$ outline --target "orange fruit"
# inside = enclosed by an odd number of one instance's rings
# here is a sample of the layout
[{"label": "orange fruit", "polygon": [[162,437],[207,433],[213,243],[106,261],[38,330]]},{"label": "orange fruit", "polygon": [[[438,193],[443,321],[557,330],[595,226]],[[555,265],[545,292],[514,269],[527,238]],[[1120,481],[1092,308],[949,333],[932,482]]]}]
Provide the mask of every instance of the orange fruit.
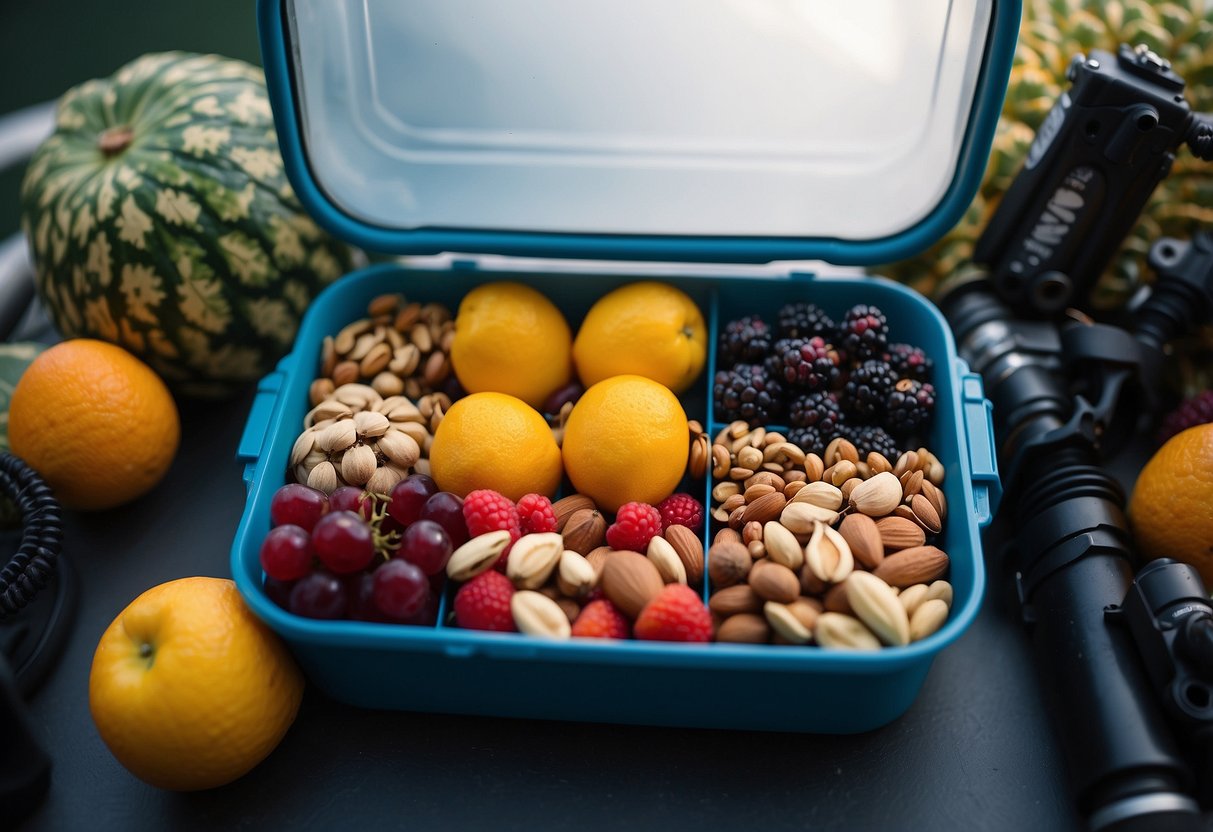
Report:
[{"label": "orange fruit", "polygon": [[456,377],[467,392],[499,392],[514,396],[539,409],[551,394],[569,382],[572,376],[571,331],[561,312],[543,295],[532,288],[514,282],[498,282],[481,286],[466,294],[458,308],[450,357]]},{"label": "orange fruit", "polygon": [[650,379],[634,375],[619,375],[595,384],[587,390],[575,405],[566,422],[562,448],[564,467],[577,491],[592,498],[599,508],[614,512],[626,502],[637,501],[656,504],[672,493],[684,475],[689,451],[689,435],[686,415],[679,401],[667,387]]},{"label": "orange fruit", "polygon": [[164,382],[147,366],[122,348],[98,340],[80,339],[59,343],[39,355],[23,373],[11,397],[8,432],[12,452],[26,461],[47,481],[60,501],[69,508],[92,510],[110,508],[135,499],[150,490],[166,473],[178,448],[180,429],[177,408]]},{"label": "orange fruit", "polygon": [[668,284],[648,281],[629,284],[610,292],[595,303],[582,323],[573,345],[573,358],[581,381],[588,387],[612,376],[634,374],[653,379],[677,393],[684,391],[701,373],[706,359],[707,333],[703,317],[697,305],[686,293]]},{"label": "orange fruit", "polygon": [[464,496],[475,489],[494,489],[514,501],[529,493],[554,494],[559,485],[561,476],[561,454],[551,430],[544,418],[524,401],[503,393],[488,392],[472,394],[455,402],[442,419],[432,441],[429,458],[431,474],[440,489]]},{"label": "orange fruit", "polygon": [[167,582],[146,591],[128,605],[103,633],[94,656],[89,679],[89,707],[100,736],[120,763],[142,780],[160,788],[176,790],[208,789],[226,784],[248,772],[276,747],[297,715],[305,680],[283,644],[244,604],[232,580],[196,576]]},{"label": "orange fruit", "polygon": [[1159,449],[1140,472],[1128,506],[1128,515],[1135,539],[1142,554],[1151,559],[1169,557],[1190,564],[1200,572],[1206,584],[1213,587],[1213,423],[1190,428],[1174,436]]}]

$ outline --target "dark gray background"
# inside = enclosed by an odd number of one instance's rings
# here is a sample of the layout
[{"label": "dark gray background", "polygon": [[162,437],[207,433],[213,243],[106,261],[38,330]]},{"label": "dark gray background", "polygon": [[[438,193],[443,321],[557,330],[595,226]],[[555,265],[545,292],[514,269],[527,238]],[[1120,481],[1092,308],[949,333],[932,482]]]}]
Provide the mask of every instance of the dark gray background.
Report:
[{"label": "dark gray background", "polygon": [[[406,827],[411,828],[788,828],[1049,830],[1074,828],[1075,822],[1019,626],[1000,599],[992,596],[972,629],[937,660],[915,705],[905,717],[886,729],[853,738],[632,728],[358,711],[338,704],[309,689],[299,718],[281,746],[254,772],[229,787],[196,795],[167,793],[146,786],[122,769],[101,743],[87,711],[87,678],[93,650],[103,629],[130,600],[156,583],[189,575],[226,576],[228,551],[244,498],[234,453],[250,399],[242,397],[218,406],[183,405],[183,447],[166,481],[151,495],[126,508],[94,516],[68,516],[66,551],[81,576],[81,602],[71,640],[58,669],[31,704],[36,731],[54,757],[53,785],[47,802],[27,825],[29,829],[270,828]],[[54,97],[76,82],[110,72],[145,51],[181,48],[258,60],[252,0],[129,0],[117,2],[0,0],[0,114]],[[17,171],[0,175],[0,237],[17,227]],[[752,700],[721,707],[779,707],[755,691]],[[579,695],[572,679],[562,696]]]}]

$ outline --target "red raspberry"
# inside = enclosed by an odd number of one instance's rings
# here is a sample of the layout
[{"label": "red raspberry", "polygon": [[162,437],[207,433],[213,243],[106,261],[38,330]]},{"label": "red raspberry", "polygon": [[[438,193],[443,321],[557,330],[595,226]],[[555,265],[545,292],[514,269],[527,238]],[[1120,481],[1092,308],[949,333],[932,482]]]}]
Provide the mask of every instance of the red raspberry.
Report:
[{"label": "red raspberry", "polygon": [[458,626],[467,629],[509,632],[516,631],[510,607],[510,601],[514,591],[513,583],[499,572],[490,570],[473,578],[460,587],[454,598],[455,617]]},{"label": "red raspberry", "polygon": [[510,542],[493,568],[504,571],[512,545],[522,536],[518,511],[512,501],[494,490],[483,489],[470,492],[465,499],[462,508],[470,539],[491,531],[506,530],[510,531]]},{"label": "red raspberry", "polygon": [[631,502],[621,506],[616,515],[616,521],[606,530],[606,540],[611,549],[635,551],[642,554],[646,552],[648,544],[652,537],[662,534],[662,517],[656,508],[645,503]]},{"label": "red raspberry", "polygon": [[671,584],[666,586],[642,610],[635,623],[634,634],[637,639],[650,640],[696,642],[706,642],[710,640],[712,632],[711,614],[700,598],[698,593],[683,584]]},{"label": "red raspberry", "polygon": [[627,639],[629,634],[629,623],[625,616],[607,599],[591,601],[582,610],[572,626],[572,636],[579,637]]},{"label": "red raspberry", "polygon": [[676,493],[662,501],[657,507],[662,519],[662,529],[663,533],[670,525],[680,525],[685,526],[698,533],[703,526],[703,505],[689,494],[681,493]]},{"label": "red raspberry", "polygon": [[533,493],[526,495],[519,500],[516,507],[519,514],[522,534],[555,532],[557,528],[557,523],[552,504],[549,498],[541,494]]}]

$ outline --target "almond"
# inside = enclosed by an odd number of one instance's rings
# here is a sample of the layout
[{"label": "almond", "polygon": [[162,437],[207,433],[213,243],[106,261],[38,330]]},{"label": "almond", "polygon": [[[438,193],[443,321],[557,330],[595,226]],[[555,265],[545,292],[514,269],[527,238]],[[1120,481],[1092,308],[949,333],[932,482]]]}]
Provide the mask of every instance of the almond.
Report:
[{"label": "almond", "polygon": [[601,546],[594,549],[585,556],[588,563],[593,567],[595,575],[594,582],[595,586],[600,585],[602,573],[604,569],[606,558],[612,550],[606,546]]},{"label": "almond", "polygon": [[747,505],[742,518],[744,523],[754,522],[765,523],[780,516],[787,502],[783,494],[774,490],[758,497]]},{"label": "almond", "polygon": [[815,640],[820,646],[828,648],[874,650],[880,649],[880,641],[857,618],[837,613],[825,612],[818,617],[814,631]]},{"label": "almond", "polygon": [[811,639],[812,633],[789,609],[787,605],[768,600],[764,605],[763,610],[764,615],[773,630],[786,640],[794,644],[805,644]]},{"label": "almond", "polygon": [[872,517],[882,517],[892,512],[902,500],[903,493],[901,484],[891,472],[881,472],[854,487],[849,496],[849,504],[860,512]]},{"label": "almond", "polygon": [[712,612],[725,616],[734,615],[740,613],[754,613],[760,611],[763,602],[748,584],[739,584],[716,591],[709,599],[709,608]]},{"label": "almond", "polygon": [[910,620],[909,629],[911,639],[915,641],[925,638],[940,629],[946,620],[949,612],[948,605],[940,599],[930,599],[924,601],[915,611]]},{"label": "almond", "polygon": [[765,600],[788,604],[800,596],[800,582],[795,573],[786,567],[767,561],[756,563],[749,576],[749,585],[759,597]]},{"label": "almond", "polygon": [[736,530],[729,528],[721,528],[716,534],[713,540],[713,544],[725,542],[735,542],[740,543],[742,542],[740,534]]},{"label": "almond", "polygon": [[752,503],[760,497],[774,492],[775,488],[769,484],[761,483],[756,483],[747,487],[743,495],[746,503]]},{"label": "almond", "polygon": [[804,562],[804,553],[794,534],[777,521],[767,521],[762,528],[762,538],[765,548],[766,556],[775,562],[794,570],[798,570]]},{"label": "almond", "polygon": [[[601,583],[605,596],[630,618],[635,619],[647,603],[660,592],[664,585],[660,574],[652,562],[639,553],[625,550],[611,551],[606,559],[601,579]],[[748,564],[748,552],[745,557]]]},{"label": "almond", "polygon": [[838,529],[839,533],[849,546],[855,559],[868,568],[874,568],[884,557],[884,549],[877,522],[865,514],[851,514],[844,518]]},{"label": "almond", "polygon": [[770,635],[770,628],[766,620],[763,616],[751,613],[742,613],[731,616],[721,623],[716,633],[716,641],[728,643],[749,643],[758,644],[765,643]]},{"label": "almond", "polygon": [[854,614],[847,595],[845,580],[843,583],[835,584],[829,588],[824,597],[823,602],[823,607],[825,611],[840,613],[851,615]]},{"label": "almond", "polygon": [[686,585],[688,581],[687,574],[683,565],[672,545],[663,536],[654,536],[650,540],[647,550],[647,557],[657,568],[665,584],[677,583]]},{"label": "almond", "polygon": [[670,543],[682,564],[689,584],[698,585],[702,580],[704,568],[704,551],[703,544],[698,535],[686,526],[672,525],[665,530],[664,538]]},{"label": "almond", "polygon": [[940,516],[930,501],[920,493],[914,495],[910,503],[911,508],[915,515],[928,532],[938,534],[942,528]]},{"label": "almond", "polygon": [[510,541],[510,532],[506,530],[496,530],[470,539],[455,550],[448,561],[446,567],[447,576],[456,581],[465,581],[490,569],[496,562]]},{"label": "almond", "polygon": [[567,615],[555,601],[537,592],[526,590],[514,592],[510,602],[511,612],[518,630],[523,633],[543,638],[566,639],[571,636],[571,627]]},{"label": "almond", "polygon": [[565,547],[561,535],[553,532],[523,535],[512,547],[506,566],[506,574],[518,589],[536,589],[546,582],[559,563]]},{"label": "almond", "polygon": [[745,580],[750,571],[752,559],[746,546],[739,542],[727,541],[715,544],[709,549],[707,557],[707,568],[713,587],[720,588],[731,586]]},{"label": "almond", "polygon": [[606,520],[600,512],[592,508],[583,508],[575,511],[567,518],[563,528],[564,548],[585,555],[603,544],[607,525]]},{"label": "almond", "polygon": [[925,534],[922,528],[916,523],[903,517],[889,516],[876,521],[876,525],[883,548],[887,552],[894,552],[910,548],[922,546],[925,542]]},{"label": "almond", "polygon": [[557,531],[563,532],[566,524],[573,514],[582,510],[596,510],[596,505],[590,497],[580,494],[573,494],[556,501],[552,507],[557,523]]},{"label": "almond", "polygon": [[822,604],[815,599],[800,597],[787,606],[788,610],[811,632],[814,628],[818,617],[823,611]]},{"label": "almond", "polygon": [[936,546],[919,546],[902,550],[888,556],[873,570],[873,574],[892,586],[905,587],[920,583],[928,583],[939,577],[947,570],[949,562],[947,554]]},{"label": "almond", "polygon": [[820,595],[826,591],[826,584],[814,575],[807,562],[799,571],[799,575],[802,595],[809,596],[815,596]]},{"label": "almond", "polygon": [[953,601],[953,587],[948,581],[938,580],[929,585],[925,598],[928,599],[937,599],[941,600],[950,608]]},{"label": "almond", "polygon": [[852,573],[844,584],[848,601],[855,615],[885,644],[898,646],[908,644],[910,640],[910,624],[906,611],[889,585],[874,574],[860,571]]},{"label": "almond", "polygon": [[939,516],[941,523],[945,521],[946,517],[946,501],[941,490],[928,480],[924,480],[922,487],[921,494],[929,501]]}]

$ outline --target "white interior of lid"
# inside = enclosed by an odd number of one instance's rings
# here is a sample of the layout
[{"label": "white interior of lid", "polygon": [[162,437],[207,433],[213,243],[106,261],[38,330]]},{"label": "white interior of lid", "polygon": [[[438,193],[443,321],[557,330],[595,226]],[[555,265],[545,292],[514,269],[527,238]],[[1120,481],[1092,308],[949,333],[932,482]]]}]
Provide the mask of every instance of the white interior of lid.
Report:
[{"label": "white interior of lid", "polygon": [[287,0],[300,115],[310,168],[319,186],[340,209],[363,222],[390,228],[449,227],[465,229],[679,235],[877,238],[900,232],[930,214],[953,178],[985,44],[992,0],[359,0]]}]

